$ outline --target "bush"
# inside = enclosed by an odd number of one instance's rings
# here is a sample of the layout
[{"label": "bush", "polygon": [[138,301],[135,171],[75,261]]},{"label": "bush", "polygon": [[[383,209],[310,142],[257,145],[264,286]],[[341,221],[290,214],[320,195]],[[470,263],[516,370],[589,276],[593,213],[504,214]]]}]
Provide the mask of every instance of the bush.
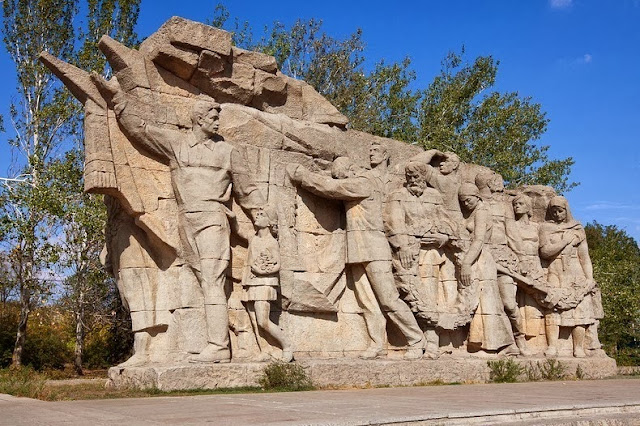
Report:
[{"label": "bush", "polygon": [[263,389],[268,390],[300,391],[313,389],[311,381],[303,367],[300,364],[277,361],[268,365],[264,368],[263,373],[259,380],[259,384]]},{"label": "bush", "polygon": [[[534,381],[547,380],[551,381],[558,380],[562,380],[566,378],[567,366],[558,360],[550,358],[543,362],[531,363],[525,368],[525,372],[529,381]],[[576,371],[576,377],[579,378],[578,375],[582,376],[584,374],[582,370]]]},{"label": "bush", "polygon": [[540,367],[541,375],[543,380],[561,380],[566,378],[566,372],[567,368],[565,364],[555,359],[548,359],[542,364],[538,363],[539,369]]},{"label": "bush", "polygon": [[511,358],[494,361],[488,361],[487,363],[490,369],[490,381],[497,383],[512,383],[517,382],[519,377],[525,370],[521,365]]},{"label": "bush", "polygon": [[34,310],[29,320],[26,343],[24,347],[23,364],[28,365],[39,371],[47,369],[63,369],[65,364],[73,359],[73,352],[71,342],[70,323],[71,319],[67,313],[54,307],[45,306]]}]

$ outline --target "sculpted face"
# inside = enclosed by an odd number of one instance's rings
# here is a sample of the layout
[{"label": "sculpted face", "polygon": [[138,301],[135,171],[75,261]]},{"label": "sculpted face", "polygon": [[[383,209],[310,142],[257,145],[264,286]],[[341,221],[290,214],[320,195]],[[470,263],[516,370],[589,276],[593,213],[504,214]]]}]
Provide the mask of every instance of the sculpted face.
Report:
[{"label": "sculpted face", "polygon": [[370,150],[370,163],[372,167],[374,167],[386,161],[388,157],[386,149],[380,145],[376,144],[372,144]]},{"label": "sculpted face", "polygon": [[407,170],[405,173],[406,181],[407,185],[406,186],[410,193],[416,196],[421,196],[427,186],[426,178],[422,174],[417,171],[411,170]]},{"label": "sculpted face", "polygon": [[215,135],[218,131],[219,127],[219,114],[217,110],[213,104],[208,109],[201,114],[198,123],[205,134],[210,137]]},{"label": "sculpted face", "polygon": [[524,215],[529,213],[529,207],[525,200],[521,199],[517,199],[513,202],[513,206],[514,214],[518,216]]},{"label": "sculpted face", "polygon": [[260,229],[269,227],[270,223],[270,219],[266,213],[263,209],[260,209],[255,211],[253,215],[254,217],[254,225],[258,228]]},{"label": "sculpted face", "polygon": [[453,159],[449,158],[447,158],[439,164],[439,171],[444,175],[446,175],[452,173],[458,166],[458,162]]},{"label": "sculpted face", "polygon": [[502,178],[498,175],[496,175],[493,179],[489,180],[487,184],[491,192],[503,192],[504,190],[504,183]]},{"label": "sculpted face", "polygon": [[464,195],[459,198],[459,199],[463,207],[468,211],[472,211],[476,208],[479,201],[479,198],[473,195]]},{"label": "sculpted face", "polygon": [[566,221],[567,215],[566,209],[562,206],[552,206],[551,209],[551,216],[553,220],[557,223],[562,223]]}]

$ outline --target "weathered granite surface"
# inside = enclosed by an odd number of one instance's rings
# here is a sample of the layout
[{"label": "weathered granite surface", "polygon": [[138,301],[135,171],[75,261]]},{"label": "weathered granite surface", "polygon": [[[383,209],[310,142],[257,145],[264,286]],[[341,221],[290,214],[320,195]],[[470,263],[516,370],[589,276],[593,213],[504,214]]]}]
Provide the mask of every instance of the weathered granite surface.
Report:
[{"label": "weathered granite surface", "polygon": [[[135,339],[134,356],[120,366],[122,377],[170,377],[173,384],[183,373],[185,386],[195,379],[213,363],[234,363],[219,377],[213,372],[210,381],[234,386],[243,381],[231,376],[255,374],[257,361],[336,358],[336,373],[350,365],[374,383],[384,361],[358,364],[354,359],[403,359],[418,362],[422,369],[394,360],[383,383],[438,379],[437,368],[419,359],[452,354],[484,354],[492,356],[556,356],[586,359],[585,366],[612,363],[602,352],[596,329],[603,314],[599,287],[595,283],[584,229],[571,215],[567,200],[555,194],[552,188],[533,185],[506,190],[501,176],[483,166],[463,163],[455,153],[430,150],[348,129],[348,119],[308,84],[281,74],[273,57],[233,47],[229,32],[174,16],[134,50],[104,35],[99,44],[114,73],[110,80],[87,73],[43,52],[40,59],[59,77],[85,108],[85,190],[104,195],[108,211],[104,264],[114,276],[124,302],[130,311]],[[463,380],[475,380],[487,371],[466,359],[457,367]],[[320,363],[313,375],[333,377],[332,363]],[[337,373],[359,384],[357,374]]]},{"label": "weathered granite surface", "polygon": [[[409,361],[401,359],[373,360],[343,359],[310,359],[299,361],[314,385],[320,388],[380,387],[393,386],[415,386],[431,384],[464,383],[483,383],[490,380],[490,369],[487,364],[487,360],[473,357],[459,358],[444,357],[437,360],[427,360]],[[210,389],[235,387],[258,386],[265,364],[254,362],[236,362],[228,364],[202,365],[187,364],[168,366],[120,367],[110,367],[108,386],[144,388],[156,388],[164,391],[186,389]],[[580,368],[579,376],[584,379],[596,379],[610,377],[616,374],[616,362],[609,358],[591,358],[583,361],[571,357],[558,359],[566,369],[566,380],[576,379],[576,368]],[[524,367],[545,363],[546,358],[518,359],[518,363]]]}]

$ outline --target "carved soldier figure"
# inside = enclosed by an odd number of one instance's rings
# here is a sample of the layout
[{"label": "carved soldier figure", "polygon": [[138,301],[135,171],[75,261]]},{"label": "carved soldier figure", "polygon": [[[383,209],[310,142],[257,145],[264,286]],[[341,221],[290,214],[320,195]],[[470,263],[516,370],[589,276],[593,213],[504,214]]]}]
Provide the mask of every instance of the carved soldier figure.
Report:
[{"label": "carved soldier figure", "polygon": [[[512,202],[515,221],[508,221],[506,228],[509,246],[518,257],[518,271],[520,275],[542,286],[546,286],[545,276],[539,253],[539,224],[531,220],[533,213],[533,202],[531,198],[522,192],[513,198]],[[535,336],[541,333],[537,325],[543,317],[543,308],[529,291],[518,291],[518,305],[521,311],[522,331],[526,336]],[[529,355],[528,351],[520,349],[522,355]],[[534,293],[539,299],[541,295]]]},{"label": "carved soldier figure", "polygon": [[[426,181],[430,186],[435,188],[442,194],[444,206],[449,213],[450,217],[457,219],[461,219],[461,212],[458,197],[458,193],[461,182],[459,171],[460,159],[454,152],[442,152],[438,150],[432,149],[419,154],[413,157],[410,161],[419,161],[426,165],[425,177]],[[430,165],[431,161],[435,158],[440,158],[440,162],[438,166],[434,167]]]},{"label": "carved soldier figure", "polygon": [[[410,309],[401,299],[395,286],[391,265],[391,253],[384,231],[382,212],[384,185],[375,169],[367,172],[355,169],[348,158],[340,157],[333,161],[332,170],[333,179],[313,172],[301,166],[291,165],[286,169],[292,181],[320,197],[343,200],[346,209],[347,261],[350,265],[356,287],[356,296],[364,311],[367,329],[372,340],[371,346],[362,354],[362,358],[375,358],[381,355],[384,343],[385,321],[383,316],[376,314],[375,309],[382,309],[393,323],[399,328],[408,341],[408,348],[404,359],[417,359],[421,357],[423,341],[422,333]],[[368,286],[372,289],[375,300],[367,300]],[[380,307],[374,308],[376,300]]]},{"label": "carved soldier figure", "polygon": [[118,84],[95,79],[105,93],[109,93],[119,125],[130,140],[141,149],[169,162],[171,179],[179,209],[178,216],[182,256],[196,276],[201,287],[204,297],[208,344],[202,352],[189,358],[190,362],[230,362],[227,297],[224,289],[227,269],[230,257],[230,233],[229,218],[233,215],[225,205],[230,199],[232,190],[239,204],[246,209],[253,209],[264,204],[263,196],[251,180],[245,166],[246,162],[238,150],[222,140],[217,133],[218,127],[219,105],[211,101],[196,101],[192,111],[192,129],[185,133],[179,131],[157,127],[146,122],[137,115],[137,98],[123,92]]},{"label": "carved soldier figure", "polygon": [[449,252],[445,250],[445,244],[455,237],[457,225],[450,218],[443,206],[442,196],[437,189],[428,187],[426,179],[428,165],[422,162],[411,161],[405,167],[406,185],[393,193],[388,197],[385,215],[385,224],[390,244],[395,251],[394,268],[399,286],[403,292],[403,296],[412,309],[422,321],[426,339],[426,356],[434,358],[439,355],[439,338],[435,329],[436,325],[452,330],[456,326],[455,321],[446,320],[441,314],[452,314],[457,302],[457,284],[455,274],[455,266]]}]

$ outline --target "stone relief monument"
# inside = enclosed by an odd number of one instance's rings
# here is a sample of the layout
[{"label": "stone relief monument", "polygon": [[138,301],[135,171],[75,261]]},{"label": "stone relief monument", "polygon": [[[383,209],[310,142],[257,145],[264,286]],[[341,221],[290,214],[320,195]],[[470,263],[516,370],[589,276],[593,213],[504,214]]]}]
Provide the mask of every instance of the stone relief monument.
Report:
[{"label": "stone relief monument", "polygon": [[118,371],[153,366],[253,365],[257,361],[388,359],[421,364],[433,359],[514,356],[604,358],[596,331],[603,314],[598,285],[594,282],[584,229],[572,218],[567,201],[548,187],[527,186],[505,191],[503,177],[482,166],[463,163],[455,153],[430,150],[348,129],[348,120],[308,84],[280,73],[273,57],[233,47],[230,33],[174,16],[134,50],[104,35],[99,44],[114,73],[109,80],[79,69],[43,52],[41,58],[85,107],[85,191],[103,194],[108,210],[104,264],[115,278],[125,304],[131,312],[135,353]]}]

